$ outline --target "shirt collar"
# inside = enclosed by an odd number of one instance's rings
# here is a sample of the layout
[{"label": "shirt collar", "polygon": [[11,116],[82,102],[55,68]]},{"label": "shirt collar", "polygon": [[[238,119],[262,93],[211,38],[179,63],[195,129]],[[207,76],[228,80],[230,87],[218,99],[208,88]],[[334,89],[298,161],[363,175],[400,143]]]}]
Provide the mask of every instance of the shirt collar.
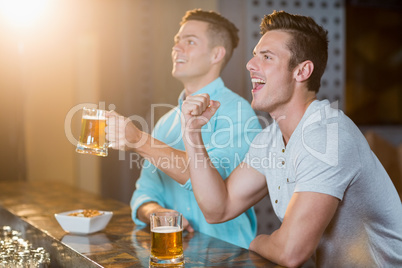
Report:
[{"label": "shirt collar", "polygon": [[287,147],[296,139],[297,141],[297,138],[291,138],[295,136],[297,137],[300,136],[303,130],[304,124],[307,119],[313,114],[325,106],[330,104],[328,100],[324,99],[325,100],[315,100],[311,103],[310,104],[306,110],[300,121],[293,132],[288,142]]}]

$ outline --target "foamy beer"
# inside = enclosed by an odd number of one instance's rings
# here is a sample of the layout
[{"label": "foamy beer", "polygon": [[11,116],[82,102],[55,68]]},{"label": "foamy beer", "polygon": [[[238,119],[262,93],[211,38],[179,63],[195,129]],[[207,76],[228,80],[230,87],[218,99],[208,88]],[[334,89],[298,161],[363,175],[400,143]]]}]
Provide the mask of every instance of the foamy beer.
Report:
[{"label": "foamy beer", "polygon": [[81,134],[77,145],[76,152],[89,154],[101,156],[107,156],[108,152],[108,144],[106,140],[106,132],[105,134],[106,121],[105,110],[93,109],[83,107],[83,111],[81,125]]},{"label": "foamy beer", "polygon": [[182,224],[182,215],[177,212],[157,212],[150,215],[151,241],[151,247],[150,264],[151,266],[166,265],[170,265],[179,266],[184,264],[182,236],[183,229]]}]

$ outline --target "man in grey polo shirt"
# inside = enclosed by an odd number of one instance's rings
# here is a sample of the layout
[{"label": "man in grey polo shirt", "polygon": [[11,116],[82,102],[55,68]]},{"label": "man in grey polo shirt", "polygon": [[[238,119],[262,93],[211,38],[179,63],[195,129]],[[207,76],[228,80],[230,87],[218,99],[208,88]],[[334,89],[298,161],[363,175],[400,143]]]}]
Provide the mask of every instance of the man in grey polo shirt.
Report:
[{"label": "man in grey polo shirt", "polygon": [[200,129],[219,108],[219,102],[212,100],[205,94],[193,96],[184,102],[182,108],[184,116],[184,140],[188,159],[193,190],[198,203],[207,221],[211,223],[220,223],[234,218],[259,201],[269,192],[275,212],[282,222],[281,227],[270,235],[259,235],[251,243],[249,248],[270,260],[286,267],[298,267],[310,258],[314,259],[317,267],[402,267],[402,205],[397,192],[390,178],[355,124],[341,111],[332,106],[327,100],[319,101],[316,97],[327,61],[328,49],[327,31],[315,23],[312,18],[280,12],[275,12],[264,17],[261,26],[262,37],[254,50],[254,56],[247,64],[253,85],[253,96],[252,107],[269,113],[275,121],[255,138],[243,163],[232,172],[227,180],[223,181],[212,165],[199,165],[201,161],[210,161],[201,139]]}]

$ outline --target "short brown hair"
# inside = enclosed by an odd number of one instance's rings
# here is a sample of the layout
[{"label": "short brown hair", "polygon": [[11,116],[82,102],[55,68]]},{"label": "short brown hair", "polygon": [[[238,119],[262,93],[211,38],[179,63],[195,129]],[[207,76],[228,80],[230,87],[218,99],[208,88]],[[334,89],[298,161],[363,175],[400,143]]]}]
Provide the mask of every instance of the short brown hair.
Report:
[{"label": "short brown hair", "polygon": [[309,59],[314,63],[314,69],[312,74],[308,81],[308,90],[317,92],[319,91],[321,78],[326,68],[328,56],[328,32],[320,26],[310,17],[290,14],[283,11],[275,11],[269,15],[265,15],[261,23],[260,28],[262,35],[271,30],[282,30],[288,32],[292,35],[292,40],[287,45],[292,55],[289,64],[290,71],[298,64]]},{"label": "short brown hair", "polygon": [[188,21],[192,20],[203,21],[209,23],[208,30],[209,35],[211,43],[209,44],[212,46],[216,46],[220,45],[225,48],[226,52],[222,68],[225,66],[230,59],[233,53],[233,51],[238,45],[239,41],[238,32],[238,28],[234,24],[224,17],[218,13],[214,11],[204,11],[200,9],[194,9],[186,12],[180,23],[181,26]]}]

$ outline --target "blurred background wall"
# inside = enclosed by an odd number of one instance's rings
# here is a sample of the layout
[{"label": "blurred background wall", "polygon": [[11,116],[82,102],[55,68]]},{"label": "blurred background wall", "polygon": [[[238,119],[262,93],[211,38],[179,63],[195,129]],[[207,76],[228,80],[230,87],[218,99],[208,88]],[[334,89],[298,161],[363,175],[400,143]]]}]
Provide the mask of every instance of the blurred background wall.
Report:
[{"label": "blurred background wall", "polygon": [[[18,180],[25,181],[46,180],[63,182],[101,195],[128,203],[130,199],[141,168],[141,159],[138,155],[111,151],[106,158],[75,154],[75,139],[79,137],[80,115],[79,110],[85,103],[107,109],[113,109],[126,116],[138,116],[138,124],[145,122],[146,130],[150,132],[157,120],[173,106],[177,104],[177,96],[183,89],[180,83],[171,77],[171,50],[173,39],[179,28],[179,22],[185,11],[195,8],[218,11],[236,24],[240,30],[240,43],[222,76],[227,86],[250,101],[251,100],[249,75],[245,67],[259,38],[259,24],[263,15],[279,10],[311,16],[329,30],[329,60],[319,97],[335,102],[365,131],[374,129],[393,145],[402,144],[402,85],[400,78],[402,67],[402,14],[400,1],[384,0],[359,1],[353,0],[139,0],[0,0],[0,119],[1,129],[0,180]],[[267,197],[257,209],[262,213],[273,214]],[[271,229],[278,225],[275,217],[265,217],[264,227]]]},{"label": "blurred background wall", "polygon": [[[0,83],[2,103],[0,117],[2,126],[1,143],[3,150],[1,157],[2,180],[52,180],[61,181],[97,193],[127,201],[133,189],[138,170],[127,165],[127,161],[119,161],[116,152],[111,152],[110,157],[104,159],[75,153],[75,139],[79,138],[80,114],[79,110],[85,102],[108,109],[113,108],[124,116],[137,115],[150,121],[150,105],[154,103],[175,104],[182,86],[171,77],[171,63],[170,54],[174,36],[179,28],[179,22],[186,10],[198,7],[209,10],[217,10],[216,0],[199,1],[93,0],[54,0],[12,1],[0,1]],[[165,112],[159,109],[156,118]]]}]

